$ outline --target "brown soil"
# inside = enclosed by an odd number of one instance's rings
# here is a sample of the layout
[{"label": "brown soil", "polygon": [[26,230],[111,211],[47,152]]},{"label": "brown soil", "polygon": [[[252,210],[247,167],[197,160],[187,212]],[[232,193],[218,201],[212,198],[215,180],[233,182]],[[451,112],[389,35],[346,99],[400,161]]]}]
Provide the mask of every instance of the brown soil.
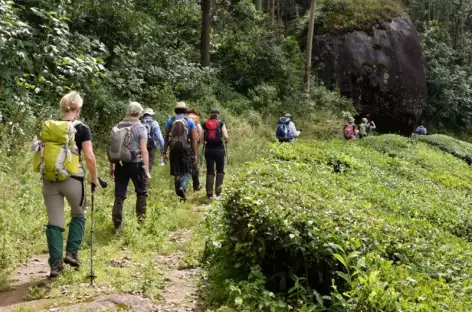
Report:
[{"label": "brown soil", "polygon": [[28,293],[30,286],[40,282],[47,282],[47,275],[49,274],[48,255],[39,255],[26,261],[20,266],[17,269],[11,276],[11,289],[5,292],[0,293],[0,311],[7,311],[5,307],[6,307],[25,302],[24,298]]}]

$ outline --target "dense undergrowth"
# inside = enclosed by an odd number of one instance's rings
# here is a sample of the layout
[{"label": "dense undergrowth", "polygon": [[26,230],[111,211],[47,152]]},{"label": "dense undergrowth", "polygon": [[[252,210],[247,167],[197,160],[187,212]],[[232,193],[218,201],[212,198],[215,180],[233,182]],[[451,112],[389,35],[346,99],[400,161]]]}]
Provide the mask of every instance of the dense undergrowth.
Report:
[{"label": "dense undergrowth", "polygon": [[328,141],[317,141],[295,144],[273,145],[265,157],[240,170],[224,203],[207,221],[211,235],[206,252],[214,288],[207,297],[208,301],[217,306],[222,304],[238,310],[286,311],[290,305],[304,311],[468,311],[472,308],[471,294],[472,254],[472,215],[469,208],[471,204],[472,174],[467,164],[454,156],[422,142],[393,135],[385,135],[356,142]]}]

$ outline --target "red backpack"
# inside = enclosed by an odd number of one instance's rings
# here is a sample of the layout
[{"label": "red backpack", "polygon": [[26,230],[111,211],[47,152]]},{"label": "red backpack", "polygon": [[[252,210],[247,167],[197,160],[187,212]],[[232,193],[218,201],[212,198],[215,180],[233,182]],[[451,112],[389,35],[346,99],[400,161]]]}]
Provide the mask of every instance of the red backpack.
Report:
[{"label": "red backpack", "polygon": [[347,124],[345,128],[344,129],[344,136],[347,140],[351,139],[355,136],[354,125],[355,124]]},{"label": "red backpack", "polygon": [[222,125],[220,121],[216,119],[211,119],[207,121],[206,121],[204,125],[204,138],[205,142],[210,143],[219,143],[223,141],[222,138]]}]

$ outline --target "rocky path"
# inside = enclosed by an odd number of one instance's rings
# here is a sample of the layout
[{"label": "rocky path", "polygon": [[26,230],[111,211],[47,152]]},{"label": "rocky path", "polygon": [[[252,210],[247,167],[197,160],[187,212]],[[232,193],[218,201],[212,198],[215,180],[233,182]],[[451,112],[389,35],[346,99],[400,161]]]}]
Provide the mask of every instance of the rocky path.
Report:
[{"label": "rocky path", "polygon": [[[157,269],[161,271],[164,279],[164,286],[160,300],[155,304],[149,299],[134,295],[126,294],[114,294],[91,298],[87,302],[66,306],[58,306],[54,299],[26,300],[31,285],[44,288],[49,288],[47,255],[39,255],[27,260],[11,275],[12,289],[0,294],[0,312],[24,309],[34,311],[46,311],[50,312],[69,311],[121,311],[168,312],[203,311],[199,303],[197,282],[200,272],[200,268],[180,268],[181,260],[186,256],[185,252],[178,250],[168,255],[157,255],[153,261]],[[170,234],[170,240],[175,243],[184,243],[192,237],[193,229],[181,229]],[[193,212],[202,212],[207,210],[208,206],[199,206],[194,208]]]},{"label": "rocky path", "polygon": [[[7,311],[15,307],[24,302],[29,290],[30,286],[43,284],[47,288],[47,277],[49,270],[48,261],[48,255],[39,255],[29,259],[23,263],[14,271],[10,277],[11,283],[11,289],[5,292],[0,293],[0,311]],[[42,300],[42,302],[35,302],[41,305],[43,302],[46,306],[49,300]]]},{"label": "rocky path", "polygon": [[[162,312],[168,312],[203,311],[199,306],[197,294],[197,285],[196,285],[198,274],[200,273],[199,269],[179,269],[180,260],[186,255],[184,252],[178,251],[169,255],[157,257],[156,261],[163,270],[165,285],[161,300],[157,308],[157,311]],[[171,235],[171,239],[176,243],[186,242],[191,237],[192,231],[188,229],[175,232]]]}]

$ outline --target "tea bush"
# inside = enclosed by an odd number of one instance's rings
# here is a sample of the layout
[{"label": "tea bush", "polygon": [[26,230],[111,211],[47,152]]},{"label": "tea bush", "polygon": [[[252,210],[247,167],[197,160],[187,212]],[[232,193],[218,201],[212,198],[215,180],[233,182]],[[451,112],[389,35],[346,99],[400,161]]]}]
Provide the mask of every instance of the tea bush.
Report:
[{"label": "tea bush", "polygon": [[[221,208],[207,219],[211,234],[206,253],[212,267],[214,284],[221,289],[225,285],[217,285],[219,276],[226,273],[228,294],[214,299],[240,310],[248,309],[285,311],[288,305],[299,308],[303,311],[468,311],[472,309],[471,282],[472,266],[471,227],[472,215],[468,208],[471,204],[472,173],[464,162],[427,144],[393,135],[386,135],[355,142],[331,141],[327,142],[317,141],[296,144],[272,145],[264,159],[254,162],[239,172]],[[258,301],[246,293],[248,275],[256,276],[259,271],[263,276],[257,280],[274,299],[272,303]],[[282,308],[278,296],[285,297],[286,306]]]},{"label": "tea bush", "polygon": [[472,164],[472,145],[466,142],[459,140],[451,138],[451,137],[439,134],[427,136],[414,136],[419,140],[435,146],[446,152],[451,154],[465,161],[470,165]]}]

